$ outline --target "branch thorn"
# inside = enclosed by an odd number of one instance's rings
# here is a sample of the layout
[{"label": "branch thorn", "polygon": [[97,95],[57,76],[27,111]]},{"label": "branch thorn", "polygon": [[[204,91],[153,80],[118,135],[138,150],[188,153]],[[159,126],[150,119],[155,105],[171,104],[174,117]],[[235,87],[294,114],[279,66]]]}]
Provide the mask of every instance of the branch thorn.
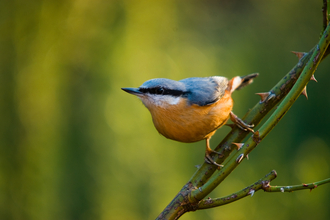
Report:
[{"label": "branch thorn", "polygon": [[310,193],[313,189],[317,188],[317,185],[315,184],[313,184],[313,188],[310,188]]},{"label": "branch thorn", "polygon": [[249,193],[247,193],[251,195],[251,197],[254,195],[255,191],[254,189],[250,189]]},{"label": "branch thorn", "polygon": [[266,102],[274,98],[275,96],[276,95],[271,92],[267,92],[263,93],[255,93],[261,97],[261,99],[260,103]]},{"label": "branch thorn", "polygon": [[302,52],[290,51],[293,53],[297,56],[299,60],[308,53]]},{"label": "branch thorn", "polygon": [[237,146],[237,150],[240,150],[244,145],[244,143],[235,143],[233,142],[232,144]]},{"label": "branch thorn", "polygon": [[244,157],[244,154],[240,154],[236,159],[236,162],[239,163],[241,162]]},{"label": "branch thorn", "polygon": [[314,74],[313,74],[310,79],[311,80],[317,82],[318,82],[315,77]]},{"label": "branch thorn", "polygon": [[301,94],[305,96],[308,101],[307,88],[307,87],[305,86]]}]

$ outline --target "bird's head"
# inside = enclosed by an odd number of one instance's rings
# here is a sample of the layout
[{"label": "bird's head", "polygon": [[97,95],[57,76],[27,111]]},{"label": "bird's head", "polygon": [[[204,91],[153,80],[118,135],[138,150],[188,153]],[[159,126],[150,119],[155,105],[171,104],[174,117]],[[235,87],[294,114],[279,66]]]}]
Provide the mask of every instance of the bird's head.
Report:
[{"label": "bird's head", "polygon": [[184,83],[177,81],[164,78],[155,78],[157,79],[152,79],[145,82],[138,88],[123,88],[121,89],[140,98],[145,106],[149,109],[155,106],[161,107],[165,108],[171,105],[175,105],[179,103],[182,99],[186,99],[189,92],[188,92]]}]

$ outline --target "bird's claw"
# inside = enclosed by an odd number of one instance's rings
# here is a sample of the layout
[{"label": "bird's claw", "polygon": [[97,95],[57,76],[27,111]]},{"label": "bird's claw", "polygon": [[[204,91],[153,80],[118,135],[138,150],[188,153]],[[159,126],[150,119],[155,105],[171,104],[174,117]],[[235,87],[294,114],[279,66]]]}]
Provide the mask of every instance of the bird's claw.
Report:
[{"label": "bird's claw", "polygon": [[249,131],[253,133],[255,133],[253,129],[251,129],[255,126],[253,124],[251,125],[247,124],[241,119],[232,112],[231,111],[230,116],[231,120],[241,129],[245,131]]},{"label": "bird's claw", "polygon": [[209,164],[212,164],[218,167],[219,168],[223,167],[223,165],[217,163],[209,156],[211,155],[206,154],[204,160],[205,158],[205,162]]}]

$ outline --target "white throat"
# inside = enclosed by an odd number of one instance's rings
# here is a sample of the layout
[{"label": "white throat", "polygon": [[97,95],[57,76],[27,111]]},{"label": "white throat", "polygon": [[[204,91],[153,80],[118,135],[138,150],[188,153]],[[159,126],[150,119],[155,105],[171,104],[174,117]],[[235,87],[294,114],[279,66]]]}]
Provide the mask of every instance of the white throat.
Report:
[{"label": "white throat", "polygon": [[148,108],[148,107],[157,106],[166,108],[166,106],[172,105],[176,105],[181,101],[182,97],[178,96],[164,95],[162,95],[146,94],[145,96],[139,97],[142,101],[144,105]]}]

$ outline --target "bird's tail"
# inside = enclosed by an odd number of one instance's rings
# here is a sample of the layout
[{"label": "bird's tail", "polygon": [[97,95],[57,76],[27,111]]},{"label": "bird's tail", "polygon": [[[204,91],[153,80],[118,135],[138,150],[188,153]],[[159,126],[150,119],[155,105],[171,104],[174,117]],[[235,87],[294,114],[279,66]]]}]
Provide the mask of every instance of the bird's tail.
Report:
[{"label": "bird's tail", "polygon": [[255,78],[260,74],[256,73],[255,73],[244,76],[237,76],[231,79],[228,84],[228,90],[231,92],[238,90],[252,83],[254,78]]}]

